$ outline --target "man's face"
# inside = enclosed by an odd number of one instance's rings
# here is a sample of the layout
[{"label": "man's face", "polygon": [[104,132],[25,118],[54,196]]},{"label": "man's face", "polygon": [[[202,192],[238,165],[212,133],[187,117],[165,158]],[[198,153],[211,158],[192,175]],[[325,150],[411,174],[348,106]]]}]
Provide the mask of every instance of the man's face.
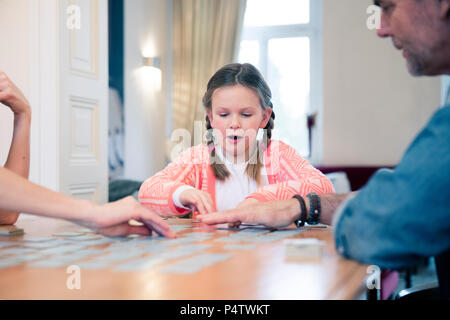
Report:
[{"label": "man's face", "polygon": [[417,76],[422,75],[432,75],[440,73],[439,63],[434,55],[442,49],[442,35],[438,32],[440,27],[439,6],[437,0],[379,0],[374,2],[382,8],[381,28],[377,32],[378,36],[383,37],[391,37],[394,45],[397,49],[402,50],[404,56],[407,61],[409,72],[413,75]]}]

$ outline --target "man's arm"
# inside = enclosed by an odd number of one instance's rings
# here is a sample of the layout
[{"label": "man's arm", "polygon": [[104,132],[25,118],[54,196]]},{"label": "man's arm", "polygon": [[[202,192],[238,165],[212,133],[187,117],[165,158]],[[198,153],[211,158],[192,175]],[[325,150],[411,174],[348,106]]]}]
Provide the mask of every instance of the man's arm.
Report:
[{"label": "man's arm", "polygon": [[344,256],[364,263],[377,265],[382,268],[396,269],[417,264],[432,256],[438,255],[450,248],[450,155],[449,151],[450,133],[450,106],[439,110],[410,146],[395,170],[380,170],[374,175],[366,186],[359,191],[358,195],[348,201],[343,208],[335,227],[335,240],[338,251]]},{"label": "man's arm", "polygon": [[[30,137],[31,115],[31,110],[28,101],[22,93],[8,77],[5,73],[0,71],[0,102],[11,109],[14,114],[14,123],[13,136],[5,167],[15,173],[28,180],[29,173],[30,155]],[[14,224],[19,216],[18,212],[11,211],[9,212],[0,210],[0,224]]]},{"label": "man's arm", "polygon": [[[247,199],[235,209],[204,215],[199,215],[198,218],[201,222],[208,224],[215,224],[228,223],[232,224],[247,223],[256,223],[265,225],[269,227],[279,228],[288,226],[300,217],[300,205],[297,199],[292,199],[269,202],[259,202],[254,199]],[[331,224],[335,210],[349,194],[326,194],[320,196],[322,205],[321,223],[327,224]],[[305,201],[309,219],[309,200],[306,196]]]},{"label": "man's arm", "polygon": [[[134,198],[130,197],[111,203],[101,206],[96,205],[88,201],[75,199],[52,191],[32,183],[4,168],[0,168],[0,208],[7,211],[17,211],[24,212],[47,217],[64,219],[82,225],[100,233],[110,236],[115,236],[131,234],[135,234],[150,235],[153,229],[158,233],[167,237],[175,237],[175,233],[171,231],[169,225],[159,216],[141,206]],[[135,220],[142,223],[142,226],[129,226],[129,220]]]}]

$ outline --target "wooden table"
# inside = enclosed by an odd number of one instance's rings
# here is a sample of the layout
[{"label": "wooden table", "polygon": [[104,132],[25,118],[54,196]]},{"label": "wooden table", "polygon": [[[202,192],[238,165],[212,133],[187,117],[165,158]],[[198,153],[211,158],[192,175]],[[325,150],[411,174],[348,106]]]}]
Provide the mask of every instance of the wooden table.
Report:
[{"label": "wooden table", "polygon": [[[285,256],[285,248],[282,240],[272,243],[256,243],[256,248],[252,250],[225,251],[231,254],[231,258],[206,268],[197,273],[188,275],[163,273],[159,270],[164,264],[139,272],[120,272],[108,269],[104,270],[81,270],[81,290],[67,290],[66,282],[69,276],[64,268],[36,268],[25,264],[0,270],[0,299],[173,299],[238,300],[319,299],[354,299],[359,297],[365,292],[365,281],[367,274],[367,266],[342,258],[336,253],[331,228],[308,230],[295,236],[301,238],[317,238],[326,241],[321,260],[306,262],[288,262]],[[32,237],[50,236],[55,233],[78,230],[79,226],[63,221],[35,217],[19,220],[17,226],[25,229],[25,237]],[[206,252],[215,253],[224,252],[223,243],[211,239],[200,242],[213,245]],[[178,219],[170,220],[172,224],[191,224],[191,220]],[[233,231],[220,230],[214,233],[214,238],[223,236]]]}]

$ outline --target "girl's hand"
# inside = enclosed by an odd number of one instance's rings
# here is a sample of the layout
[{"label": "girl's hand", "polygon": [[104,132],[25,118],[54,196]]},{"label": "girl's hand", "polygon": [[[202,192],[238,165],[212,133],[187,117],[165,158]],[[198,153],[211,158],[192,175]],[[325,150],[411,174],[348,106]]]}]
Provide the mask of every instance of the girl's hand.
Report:
[{"label": "girl's hand", "polygon": [[13,112],[15,116],[22,115],[26,115],[31,116],[31,111],[29,103],[23,94],[16,86],[8,77],[3,71],[0,71],[0,102],[9,107]]},{"label": "girl's hand", "polygon": [[207,193],[203,191],[195,189],[190,189],[183,191],[180,195],[180,201],[183,206],[194,208],[202,214],[206,214],[214,212],[214,208],[213,203],[211,196]]}]

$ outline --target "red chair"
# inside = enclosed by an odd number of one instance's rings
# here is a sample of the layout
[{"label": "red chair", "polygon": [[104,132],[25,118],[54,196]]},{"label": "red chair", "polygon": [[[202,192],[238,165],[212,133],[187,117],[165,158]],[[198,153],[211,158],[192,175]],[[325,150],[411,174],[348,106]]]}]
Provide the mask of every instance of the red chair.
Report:
[{"label": "red chair", "polygon": [[381,275],[381,277],[380,282],[381,280],[380,289],[380,299],[383,300],[387,300],[393,298],[393,295],[398,285],[399,281],[399,274],[397,271],[387,270],[382,270]]}]

